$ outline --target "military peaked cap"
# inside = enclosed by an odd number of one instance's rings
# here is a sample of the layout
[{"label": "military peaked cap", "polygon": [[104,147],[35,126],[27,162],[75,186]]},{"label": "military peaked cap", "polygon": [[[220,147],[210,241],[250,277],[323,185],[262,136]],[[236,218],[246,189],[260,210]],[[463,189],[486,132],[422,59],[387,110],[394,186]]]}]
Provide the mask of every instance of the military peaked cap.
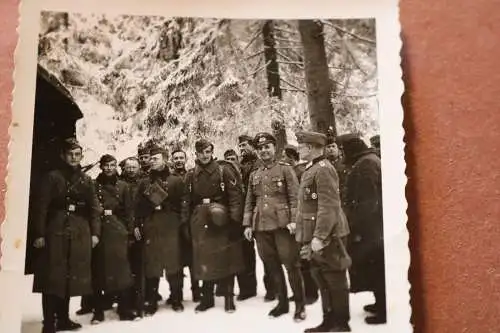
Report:
[{"label": "military peaked cap", "polygon": [[149,150],[150,155],[162,154],[163,155],[167,154],[167,150],[157,145],[153,145]]},{"label": "military peaked cap", "polygon": [[316,144],[318,145],[325,146],[327,141],[327,136],[321,133],[309,131],[302,131],[296,133],[296,136],[298,143]]},{"label": "military peaked cap", "polygon": [[254,146],[257,147],[269,143],[276,144],[276,139],[272,134],[265,132],[261,132],[256,135],[254,139]]}]

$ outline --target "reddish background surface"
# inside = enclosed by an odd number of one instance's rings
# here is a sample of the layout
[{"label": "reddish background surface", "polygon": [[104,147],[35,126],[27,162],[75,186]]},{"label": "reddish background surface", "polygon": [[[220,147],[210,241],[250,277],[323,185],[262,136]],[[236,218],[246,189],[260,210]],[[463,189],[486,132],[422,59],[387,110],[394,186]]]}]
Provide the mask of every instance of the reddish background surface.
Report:
[{"label": "reddish background surface", "polygon": [[[500,157],[498,145],[500,137],[499,97],[500,93],[500,0],[401,0],[402,33],[404,45],[402,53],[406,92],[403,98],[405,114],[407,172],[409,179],[407,190],[410,238],[412,257],[410,276],[412,287],[413,322],[417,332],[500,332],[500,203]],[[4,177],[7,158],[8,129],[12,87],[13,53],[16,44],[17,0],[0,0],[0,107],[0,142],[1,186],[0,201],[4,198],[5,188]],[[0,208],[0,221],[5,217],[3,204]]]}]

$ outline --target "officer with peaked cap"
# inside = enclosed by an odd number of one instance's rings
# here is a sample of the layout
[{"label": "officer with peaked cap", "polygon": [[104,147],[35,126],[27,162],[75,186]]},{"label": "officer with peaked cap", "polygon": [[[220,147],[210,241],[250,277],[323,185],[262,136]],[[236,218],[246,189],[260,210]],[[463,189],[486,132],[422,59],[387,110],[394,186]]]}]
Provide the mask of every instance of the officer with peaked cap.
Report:
[{"label": "officer with peaked cap", "polygon": [[255,136],[254,145],[256,146],[263,165],[250,175],[248,190],[246,195],[243,224],[245,228],[245,237],[250,240],[254,236],[256,240],[259,254],[262,260],[270,269],[271,275],[277,288],[279,301],[277,306],[269,312],[269,316],[277,317],[289,312],[289,301],[287,295],[287,288],[282,269],[283,264],[288,274],[290,285],[294,293],[295,309],[294,320],[298,322],[304,320],[306,316],[305,309],[305,300],[303,279],[300,268],[298,247],[293,235],[295,231],[295,216],[297,205],[297,196],[298,180],[292,167],[284,163],[275,161],[276,140],[273,135],[266,133],[260,133]]},{"label": "officer with peaked cap", "polygon": [[[239,231],[241,227],[241,215],[243,202],[242,185],[238,180],[236,170],[232,169],[232,165],[225,161],[216,161],[213,156],[214,147],[212,143],[203,139],[195,142],[196,158],[195,167],[186,174],[185,183],[186,189],[183,204],[182,223],[189,223],[193,247],[193,268],[195,279],[203,281],[201,303],[195,307],[195,312],[204,312],[214,307],[214,285],[218,282],[225,297],[224,306],[226,312],[231,313],[236,310],[233,293],[235,274],[244,270],[241,241],[234,237],[235,230]],[[236,236],[241,237],[241,232]]]},{"label": "officer with peaked cap", "polygon": [[36,237],[33,246],[44,252],[37,264],[34,279],[33,291],[42,293],[43,323],[43,333],[50,333],[58,331],[80,329],[81,325],[69,320],[69,307],[70,297],[92,294],[91,277],[91,251],[98,243],[101,230],[100,215],[100,209],[92,179],[82,172],[80,164],[82,157],[82,148],[74,137],[64,141],[61,151],[61,156],[64,165],[60,168],[50,172],[42,179],[34,223]]},{"label": "officer with peaked cap", "polygon": [[304,332],[323,332],[327,331],[350,332],[349,322],[350,318],[349,309],[349,291],[347,281],[347,270],[350,265],[350,258],[345,249],[349,228],[341,206],[338,184],[338,177],[334,168],[324,155],[324,149],[327,137],[323,134],[314,132],[300,132],[296,134],[299,145],[299,152],[301,157],[309,162],[302,177],[298,193],[298,202],[296,240],[301,246],[301,258],[310,260],[312,273],[320,290],[323,313],[323,321],[319,326],[307,329]]},{"label": "officer with peaked cap", "polygon": [[[238,300],[244,300],[256,296],[257,292],[256,263],[255,243],[253,239],[252,241],[243,242],[243,254],[246,268],[245,271],[237,275],[238,283],[240,287],[240,295],[238,296]],[[244,190],[245,195],[247,191],[250,174],[261,166],[262,162],[255,151],[254,142],[254,137],[245,134],[238,137],[238,146],[241,156],[240,163],[243,180]],[[265,302],[269,302],[275,300],[276,296],[276,289],[273,280],[270,275],[270,269],[264,262],[264,274],[263,281],[266,291],[264,299]]]}]

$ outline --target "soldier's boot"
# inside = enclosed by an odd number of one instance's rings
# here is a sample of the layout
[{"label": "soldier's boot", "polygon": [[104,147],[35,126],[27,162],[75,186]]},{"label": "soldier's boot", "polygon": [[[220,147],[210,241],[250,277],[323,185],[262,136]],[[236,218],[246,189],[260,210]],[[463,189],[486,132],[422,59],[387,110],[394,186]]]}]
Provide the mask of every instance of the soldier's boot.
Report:
[{"label": "soldier's boot", "polygon": [[295,322],[300,322],[306,319],[305,302],[305,291],[303,278],[298,263],[293,266],[287,266],[288,277],[290,285],[294,293],[295,310],[293,318]]},{"label": "soldier's boot", "polygon": [[330,313],[325,313],[327,314],[323,314],[323,321],[317,326],[305,329],[304,332],[305,333],[327,332],[333,327],[332,319],[332,314]]},{"label": "soldier's boot", "polygon": [[184,312],[184,307],[182,303],[183,297],[182,299],[182,294],[183,280],[184,276],[182,271],[166,276],[170,287],[171,294],[170,299],[170,304],[172,308],[175,312]]},{"label": "soldier's boot", "polygon": [[69,318],[69,305],[70,301],[69,297],[67,298],[59,300],[59,305],[57,311],[57,316],[56,331],[73,331],[82,328],[81,324],[74,322]]},{"label": "soldier's boot", "polygon": [[210,281],[205,281],[203,282],[202,291],[202,295],[200,304],[196,306],[195,311],[196,313],[201,312],[207,311],[209,309],[214,307],[215,306],[214,297],[214,282]]},{"label": "soldier's boot", "polygon": [[80,316],[80,315],[84,315],[92,313],[92,309],[93,307],[91,303],[92,303],[92,295],[87,295],[81,297],[80,309],[76,311],[76,314]]},{"label": "soldier's boot", "polygon": [[100,308],[99,310],[95,310],[91,319],[91,325],[96,325],[101,323],[105,321],[104,313]]},{"label": "soldier's boot", "polygon": [[387,320],[386,317],[386,301],[385,288],[379,288],[382,290],[378,291],[375,291],[374,294],[376,301],[374,305],[373,303],[373,314],[375,315],[365,318],[365,322],[368,324],[374,325],[381,324],[385,324]]},{"label": "soldier's boot", "polygon": [[156,278],[150,278],[146,279],[145,288],[145,295],[146,303],[147,303],[144,308],[144,312],[146,316],[151,316],[155,314],[157,312],[158,308],[158,304],[157,302],[159,278],[154,277]]},{"label": "soldier's boot", "polygon": [[236,309],[234,301],[234,282],[235,278],[234,276],[230,276],[222,281],[222,286],[225,292],[225,300],[224,307],[226,312],[231,313],[235,313]]},{"label": "soldier's boot", "polygon": [[42,300],[43,320],[43,324],[42,333],[55,333],[56,331],[55,321],[56,311],[55,297],[50,295],[42,294]]},{"label": "soldier's boot", "polygon": [[279,301],[276,307],[275,307],[269,312],[269,316],[275,318],[280,316],[289,312],[289,303],[287,295],[286,294],[284,295],[280,295],[279,297]]},{"label": "soldier's boot", "polygon": [[122,292],[119,294],[117,313],[118,313],[120,321],[132,321],[137,320],[139,316],[133,311],[132,312],[133,305],[130,290],[126,290]]},{"label": "soldier's boot", "polygon": [[201,290],[200,286],[199,281],[195,279],[193,271],[192,266],[190,266],[189,269],[191,285],[192,299],[193,302],[197,303],[201,301]]}]

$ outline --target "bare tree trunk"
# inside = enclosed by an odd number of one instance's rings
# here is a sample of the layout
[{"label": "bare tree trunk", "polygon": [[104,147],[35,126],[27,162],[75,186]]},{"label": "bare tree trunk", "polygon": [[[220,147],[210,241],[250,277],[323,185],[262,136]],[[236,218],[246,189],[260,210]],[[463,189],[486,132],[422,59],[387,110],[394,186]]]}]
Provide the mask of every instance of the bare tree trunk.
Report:
[{"label": "bare tree trunk", "polygon": [[305,62],[305,74],[307,90],[309,111],[311,123],[313,130],[326,134],[330,126],[332,127],[336,136],[335,119],[331,100],[332,82],[329,77],[329,73],[324,42],[323,27],[321,23],[313,20],[299,20],[298,26],[302,42]]},{"label": "bare tree trunk", "polygon": [[[262,30],[264,46],[264,55],[266,66],[266,71],[268,82],[268,93],[270,97],[275,97],[282,101],[282,92],[280,82],[279,65],[277,59],[276,43],[275,36],[274,23],[271,19],[264,23]],[[273,121],[271,125],[273,130],[273,134],[275,135],[277,140],[276,151],[276,157],[280,157],[286,143],[286,131],[284,125],[281,121]]]}]

